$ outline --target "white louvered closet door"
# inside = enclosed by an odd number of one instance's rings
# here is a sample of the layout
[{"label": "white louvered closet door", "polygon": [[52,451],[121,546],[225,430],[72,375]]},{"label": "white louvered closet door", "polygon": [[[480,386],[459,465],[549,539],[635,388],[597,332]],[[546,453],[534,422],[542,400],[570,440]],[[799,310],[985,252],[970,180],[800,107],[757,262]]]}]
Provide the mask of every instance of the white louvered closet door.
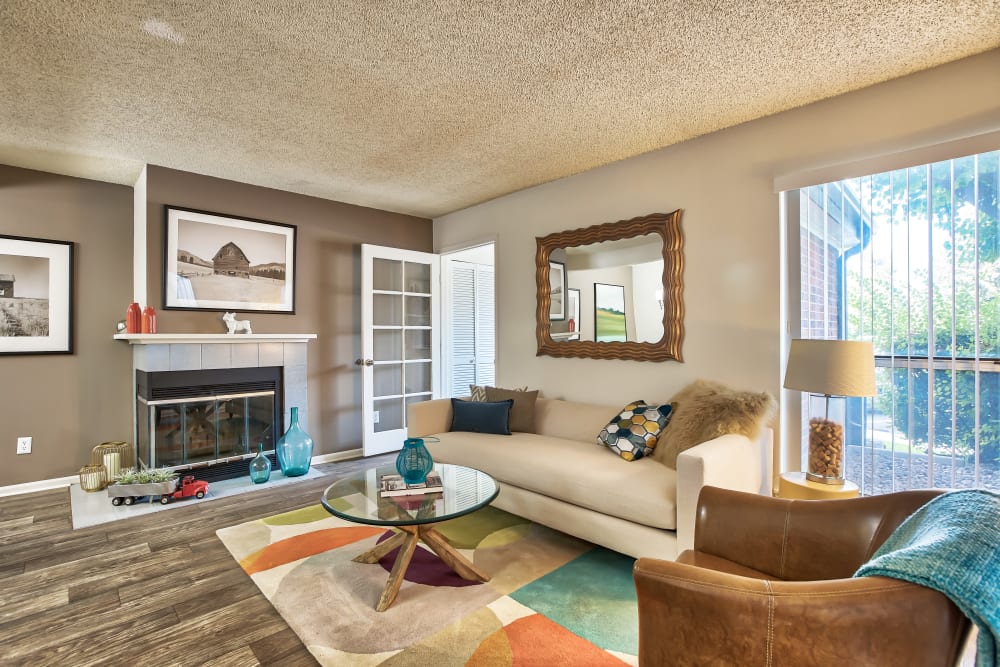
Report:
[{"label": "white louvered closet door", "polygon": [[496,334],[495,329],[495,290],[494,267],[478,265],[475,273],[476,293],[476,385],[495,385]]},{"label": "white louvered closet door", "polygon": [[452,290],[450,326],[451,355],[450,362],[450,394],[457,397],[468,396],[470,384],[493,384],[495,380],[495,297],[494,270],[492,266],[457,261],[452,263]]}]

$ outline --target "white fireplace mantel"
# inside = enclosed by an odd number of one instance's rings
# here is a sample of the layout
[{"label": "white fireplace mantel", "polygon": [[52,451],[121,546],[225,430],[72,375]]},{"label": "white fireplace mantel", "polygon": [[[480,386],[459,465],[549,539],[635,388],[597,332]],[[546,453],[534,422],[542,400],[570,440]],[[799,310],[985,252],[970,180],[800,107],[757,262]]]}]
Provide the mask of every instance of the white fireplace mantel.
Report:
[{"label": "white fireplace mantel", "polygon": [[131,345],[195,344],[282,343],[303,343],[316,338],[318,334],[310,333],[296,333],[276,334],[272,333],[256,334],[227,334],[223,333],[215,334],[187,333],[160,333],[156,334],[115,334],[113,339],[127,342]]}]

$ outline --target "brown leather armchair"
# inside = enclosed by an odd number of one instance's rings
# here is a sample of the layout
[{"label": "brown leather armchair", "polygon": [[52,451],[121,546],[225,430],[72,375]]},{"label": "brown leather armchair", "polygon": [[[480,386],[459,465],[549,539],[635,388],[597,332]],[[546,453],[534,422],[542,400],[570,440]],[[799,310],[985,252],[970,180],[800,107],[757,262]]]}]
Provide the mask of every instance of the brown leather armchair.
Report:
[{"label": "brown leather armchair", "polygon": [[904,519],[942,491],[910,491],[863,498],[831,500],[788,500],[705,487],[698,501],[694,549],[682,552],[675,562],[640,557],[634,569],[639,611],[639,663],[643,666],[725,665],[781,667],[871,665],[941,666],[954,664],[960,657],[971,623],[947,597],[932,589],[900,580],[878,577],[850,578]]}]

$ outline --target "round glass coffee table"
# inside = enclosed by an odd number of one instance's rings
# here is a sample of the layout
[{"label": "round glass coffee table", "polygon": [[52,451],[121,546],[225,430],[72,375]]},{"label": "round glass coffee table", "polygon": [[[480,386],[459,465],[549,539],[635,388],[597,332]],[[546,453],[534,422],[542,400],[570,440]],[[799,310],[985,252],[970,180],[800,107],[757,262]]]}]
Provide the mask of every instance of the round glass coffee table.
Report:
[{"label": "round glass coffee table", "polygon": [[486,582],[491,578],[458,553],[432,525],[436,523],[459,517],[485,507],[497,497],[499,490],[496,480],[484,472],[464,466],[436,463],[433,470],[441,477],[443,490],[432,493],[383,497],[380,493],[381,475],[397,473],[394,465],[384,465],[361,471],[337,481],[326,489],[321,500],[323,506],[333,515],[351,522],[394,527],[399,532],[352,560],[373,565],[396,547],[401,547],[384,590],[376,607],[376,611],[385,611],[395,600],[418,541],[422,541],[463,579]]}]

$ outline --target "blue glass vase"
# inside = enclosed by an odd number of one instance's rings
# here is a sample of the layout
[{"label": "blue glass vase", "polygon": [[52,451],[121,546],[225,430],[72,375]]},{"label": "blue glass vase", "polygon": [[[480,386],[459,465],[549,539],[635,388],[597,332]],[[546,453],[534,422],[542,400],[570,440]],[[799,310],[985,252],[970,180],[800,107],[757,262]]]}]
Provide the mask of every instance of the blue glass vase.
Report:
[{"label": "blue glass vase", "polygon": [[276,455],[282,474],[288,477],[300,476],[306,474],[310,467],[313,450],[313,440],[299,425],[297,407],[291,407],[291,424],[286,432],[279,440],[276,446]]},{"label": "blue glass vase", "polygon": [[428,473],[433,469],[433,461],[430,453],[425,446],[422,438],[409,438],[405,440],[404,445],[397,457],[396,464],[397,471],[407,484],[419,484],[425,482]]},{"label": "blue glass vase", "polygon": [[259,443],[257,455],[251,461],[249,466],[251,482],[257,484],[268,482],[272,467],[270,460],[263,454],[263,443]]}]

